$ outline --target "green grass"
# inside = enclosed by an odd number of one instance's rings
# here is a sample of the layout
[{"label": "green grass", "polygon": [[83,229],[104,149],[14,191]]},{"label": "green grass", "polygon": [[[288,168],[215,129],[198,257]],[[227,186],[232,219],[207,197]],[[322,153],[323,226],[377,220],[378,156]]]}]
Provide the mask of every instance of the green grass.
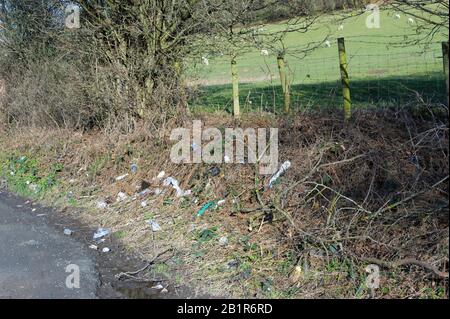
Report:
[{"label": "green grass", "polygon": [[[342,22],[332,16],[323,17],[315,28],[305,34],[299,33],[291,33],[286,37],[287,59],[292,87],[292,103],[294,108],[307,109],[321,107],[335,107],[341,103],[340,74],[336,38],[345,36],[353,101],[356,107],[365,107],[385,105],[389,106],[404,102],[414,96],[416,91],[432,102],[444,102],[445,98],[441,45],[439,41],[445,41],[444,37],[436,37],[426,49],[421,45],[405,45],[404,43],[418,37],[415,28],[408,24],[408,17],[403,14],[400,20],[394,18],[394,12],[382,12],[381,29],[368,29],[365,25],[366,15],[351,18]],[[244,111],[254,110],[276,112],[282,107],[282,97],[276,61],[276,53],[272,50],[269,57],[262,57],[258,49],[241,53],[238,59],[240,82],[240,100]],[[191,76],[202,84],[199,96],[191,101],[192,110],[200,108],[212,111],[223,110],[230,112],[232,108],[229,59],[225,56],[221,57],[210,57],[210,66],[200,66],[190,71]],[[297,53],[311,43],[321,43],[327,36],[333,47],[329,48],[322,45],[304,57]],[[281,23],[265,27],[268,33],[285,27]],[[344,31],[337,31],[340,24],[344,25]]]},{"label": "green grass", "polygon": [[23,155],[19,156],[12,155],[0,154],[0,176],[6,179],[9,189],[13,192],[25,197],[40,198],[49,190],[57,184],[57,175],[63,168],[62,164],[55,163],[49,167],[47,172],[39,172],[39,162],[35,159]]}]

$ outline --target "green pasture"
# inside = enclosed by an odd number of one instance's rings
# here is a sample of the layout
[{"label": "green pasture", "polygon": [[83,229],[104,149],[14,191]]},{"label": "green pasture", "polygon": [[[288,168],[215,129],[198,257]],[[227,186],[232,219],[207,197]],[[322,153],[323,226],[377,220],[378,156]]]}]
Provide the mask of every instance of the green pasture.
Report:
[{"label": "green pasture", "polygon": [[[286,54],[292,88],[292,107],[304,109],[323,107],[339,107],[341,102],[340,77],[337,42],[337,38],[345,37],[354,107],[381,106],[389,106],[405,102],[417,96],[417,92],[431,102],[443,102],[445,98],[441,43],[446,37],[436,37],[427,45],[410,43],[424,35],[416,33],[415,20],[412,25],[408,16],[402,14],[399,20],[394,12],[382,11],[380,29],[366,27],[367,14],[344,19],[336,14],[323,17],[308,33],[289,33],[285,39]],[[269,51],[269,56],[263,56],[259,49],[248,50],[240,54],[237,60],[239,69],[240,87],[240,98],[244,111],[256,110],[278,112],[282,106],[282,97],[276,60],[277,52],[272,47]],[[191,108],[198,109],[231,111],[231,85],[230,64],[228,56],[211,56],[204,54],[209,60],[209,66],[203,65],[200,60],[190,71],[189,81],[199,87],[199,93],[191,101]],[[283,23],[263,26],[265,33],[285,29]],[[310,52],[302,53],[307,47],[317,47]],[[326,46],[325,41],[329,41],[331,47]],[[343,25],[343,30],[339,30],[339,25]]]}]

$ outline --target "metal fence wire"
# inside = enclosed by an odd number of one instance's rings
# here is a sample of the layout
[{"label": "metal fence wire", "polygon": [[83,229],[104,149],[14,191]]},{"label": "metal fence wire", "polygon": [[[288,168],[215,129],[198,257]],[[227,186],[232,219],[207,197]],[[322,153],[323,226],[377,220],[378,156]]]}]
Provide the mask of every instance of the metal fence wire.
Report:
[{"label": "metal fence wire", "polygon": [[[396,106],[416,100],[418,96],[428,103],[446,103],[446,90],[443,63],[442,44],[437,42],[420,49],[391,48],[384,43],[384,53],[359,54],[357,49],[351,49],[363,45],[377,47],[379,52],[382,44],[374,42],[366,42],[351,38],[346,39],[348,67],[353,108],[380,107]],[[338,54],[337,50],[329,50],[330,54],[318,58],[311,54],[299,59],[287,55],[289,79],[291,86],[291,108],[295,110],[304,110],[326,108],[334,108],[342,106],[342,90]],[[280,84],[275,57],[260,57],[256,64],[254,58],[238,60],[240,71],[240,100],[243,111],[258,111],[280,113],[283,108],[283,93]],[[218,63],[212,63],[202,76],[205,80],[200,82],[200,92],[190,104],[195,107],[203,107],[231,111],[232,99],[228,64],[223,60]]]}]

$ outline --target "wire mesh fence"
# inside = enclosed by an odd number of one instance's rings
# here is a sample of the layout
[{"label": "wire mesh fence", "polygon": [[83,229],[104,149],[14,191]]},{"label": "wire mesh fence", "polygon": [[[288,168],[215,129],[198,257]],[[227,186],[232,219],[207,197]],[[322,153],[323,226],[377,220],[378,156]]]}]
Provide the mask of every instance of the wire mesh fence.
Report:
[{"label": "wire mesh fence", "polygon": [[[357,38],[350,38],[346,40],[352,102],[354,108],[367,107],[388,107],[407,103],[420,97],[430,103],[446,103],[445,78],[443,68],[442,43],[430,43],[426,48],[393,46],[383,43],[363,41]],[[336,48],[323,48],[304,57],[287,56],[291,94],[291,107],[295,110],[304,110],[324,108],[334,108],[342,106],[342,91],[338,52]],[[240,77],[240,101],[244,111],[258,111],[278,113],[283,109],[283,94],[277,70],[276,57],[270,56],[250,56],[238,60]],[[231,111],[232,99],[229,65],[225,59],[212,63],[202,75],[202,81],[199,81],[199,93],[191,102],[192,107],[197,107]],[[360,47],[364,45],[364,52],[373,51],[373,54],[359,54]]]}]

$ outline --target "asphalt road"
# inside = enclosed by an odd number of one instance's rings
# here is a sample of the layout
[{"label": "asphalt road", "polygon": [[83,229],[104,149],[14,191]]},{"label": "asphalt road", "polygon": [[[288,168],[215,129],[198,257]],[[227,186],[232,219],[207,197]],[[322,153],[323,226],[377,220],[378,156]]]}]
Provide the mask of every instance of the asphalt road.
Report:
[{"label": "asphalt road", "polygon": [[[64,234],[62,229],[50,226],[46,219],[46,215],[52,213],[42,208],[38,209],[28,203],[24,203],[12,198],[5,192],[0,192],[0,298],[5,299],[14,298],[61,299],[65,298],[76,299],[96,298],[96,291],[99,284],[99,277],[95,266],[96,264],[85,245]],[[68,288],[66,284],[67,277],[71,276],[68,281],[70,287],[78,282],[75,278],[77,271],[76,267],[67,269],[68,265],[75,265],[79,267],[80,281],[79,288],[74,287]]]}]

